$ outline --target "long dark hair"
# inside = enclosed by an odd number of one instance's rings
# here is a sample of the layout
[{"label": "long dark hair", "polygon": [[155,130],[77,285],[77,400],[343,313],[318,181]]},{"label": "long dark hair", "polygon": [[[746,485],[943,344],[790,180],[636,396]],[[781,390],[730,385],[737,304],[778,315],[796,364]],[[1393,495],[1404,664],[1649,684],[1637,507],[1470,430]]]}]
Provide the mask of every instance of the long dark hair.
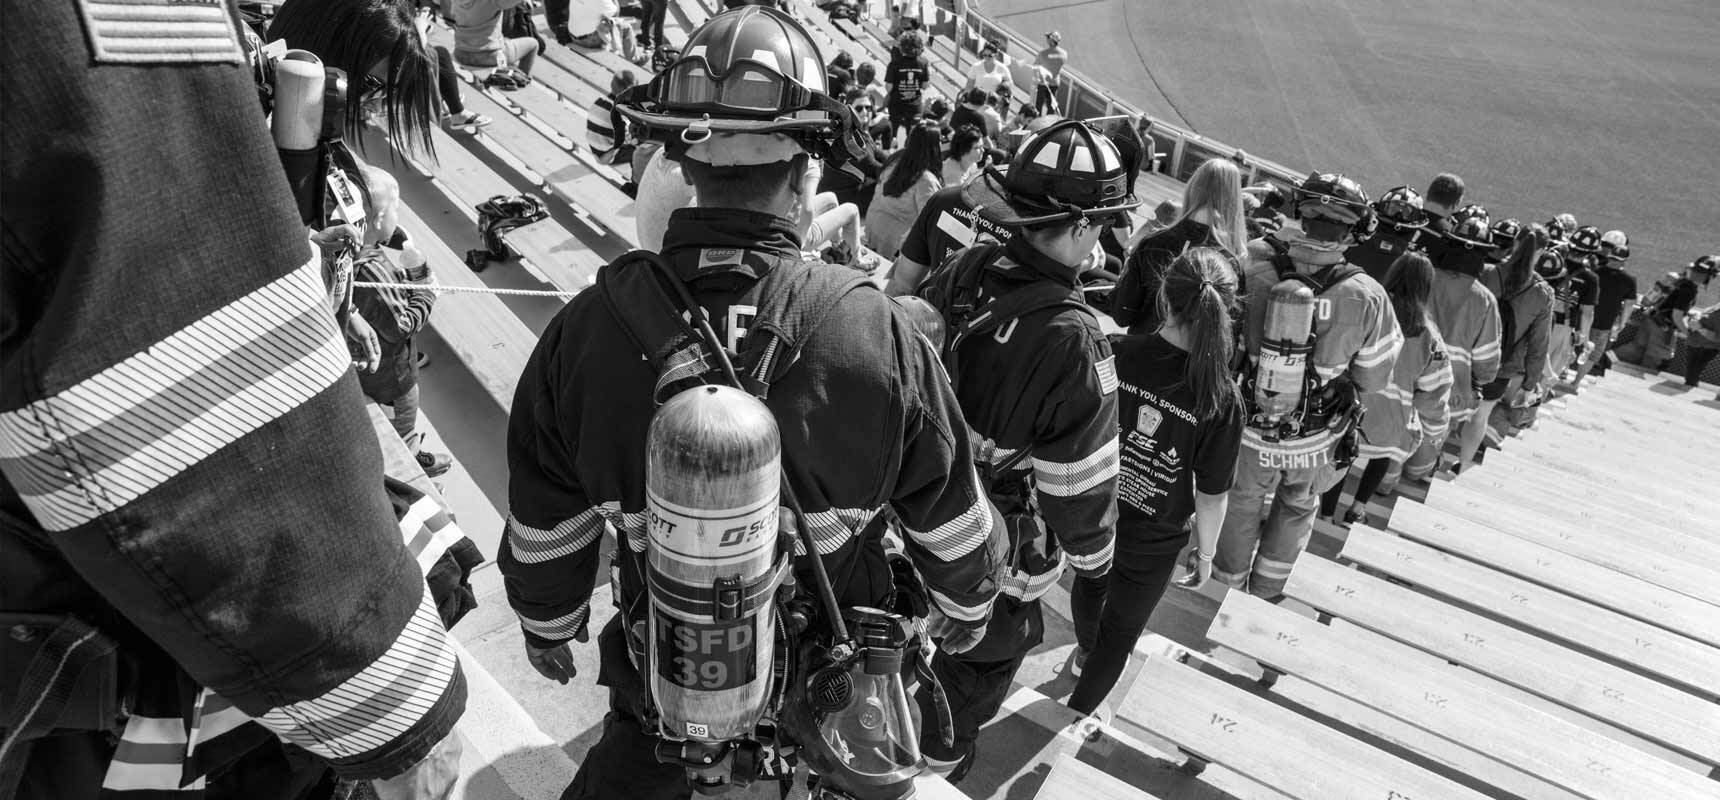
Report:
[{"label": "long dark hair", "polygon": [[1424,255],[1417,252],[1406,252],[1398,257],[1388,269],[1383,284],[1388,293],[1399,326],[1406,337],[1419,336],[1428,325],[1428,301],[1431,293],[1434,276],[1432,262]]},{"label": "long dark hair", "polygon": [[910,129],[904,147],[892,156],[886,167],[891,172],[881,187],[884,194],[891,197],[900,197],[919,181],[924,173],[941,174],[942,150],[937,124],[921,121]]},{"label": "long dark hair", "polygon": [[362,145],[361,131],[368,74],[380,63],[387,63],[387,76],[379,93],[388,140],[396,149],[434,154],[431,133],[437,114],[437,60],[416,25],[414,4],[408,0],[289,0],[280,6],[268,30],[269,41],[284,40],[289,47],[315,53],[326,65],[343,69],[347,75],[346,131],[349,139]]},{"label": "long dark hair", "polygon": [[1161,318],[1178,322],[1187,333],[1189,357],[1184,378],[1196,400],[1195,413],[1199,419],[1206,420],[1226,411],[1241,398],[1230,368],[1235,346],[1232,312],[1236,304],[1236,274],[1229,257],[1216,248],[1196,247],[1185,251],[1165,269],[1157,301]]},{"label": "long dark hair", "polygon": [[1545,228],[1538,223],[1522,228],[1516,237],[1512,251],[1500,268],[1502,295],[1499,302],[1505,302],[1526,288],[1535,277],[1534,267],[1538,260],[1538,256],[1549,241],[1549,237]]}]

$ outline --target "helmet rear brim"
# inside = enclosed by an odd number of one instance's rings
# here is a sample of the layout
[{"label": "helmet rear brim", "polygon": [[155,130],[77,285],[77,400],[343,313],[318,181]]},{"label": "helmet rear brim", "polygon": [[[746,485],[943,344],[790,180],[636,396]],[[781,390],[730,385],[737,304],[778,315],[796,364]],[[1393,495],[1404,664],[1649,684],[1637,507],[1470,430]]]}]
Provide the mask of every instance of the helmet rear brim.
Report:
[{"label": "helmet rear brim", "polygon": [[1142,204],[1132,196],[1126,196],[1118,202],[1100,207],[1086,208],[1072,206],[1055,208],[1013,197],[1003,186],[1000,174],[988,168],[962,186],[962,197],[964,202],[989,221],[1007,227],[1029,226],[1062,221],[1073,221],[1082,217],[1098,217],[1128,213]]}]

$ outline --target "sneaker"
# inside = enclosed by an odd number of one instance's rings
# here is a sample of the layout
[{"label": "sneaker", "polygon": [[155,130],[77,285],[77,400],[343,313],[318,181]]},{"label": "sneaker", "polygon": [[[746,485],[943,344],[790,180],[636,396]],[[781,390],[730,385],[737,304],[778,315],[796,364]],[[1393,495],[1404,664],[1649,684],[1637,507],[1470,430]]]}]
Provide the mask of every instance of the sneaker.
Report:
[{"label": "sneaker", "polygon": [[459,129],[467,130],[487,127],[493,123],[493,118],[474,112],[468,111],[460,114],[448,114],[443,119],[443,124],[445,128],[451,131]]},{"label": "sneaker", "polygon": [[422,451],[417,452],[415,458],[428,477],[438,477],[448,472],[452,465],[452,458],[447,454]]},{"label": "sneaker", "polygon": [[1084,667],[1085,662],[1088,656],[1088,652],[1078,646],[1072,651],[1069,662],[1066,669],[1066,673],[1071,677],[1079,678]]},{"label": "sneaker", "polygon": [[1367,514],[1365,506],[1359,505],[1352,505],[1345,513],[1343,517],[1343,521],[1346,526],[1361,523],[1366,523],[1367,519]]},{"label": "sneaker", "polygon": [[552,26],[552,31],[557,43],[564,46],[569,45],[574,41],[574,37],[566,27],[565,25]]}]

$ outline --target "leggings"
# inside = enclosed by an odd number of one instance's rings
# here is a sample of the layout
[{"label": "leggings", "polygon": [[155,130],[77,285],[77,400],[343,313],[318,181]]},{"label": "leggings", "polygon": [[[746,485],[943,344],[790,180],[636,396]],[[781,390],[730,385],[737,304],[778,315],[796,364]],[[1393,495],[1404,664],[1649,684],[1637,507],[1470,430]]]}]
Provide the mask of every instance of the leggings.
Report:
[{"label": "leggings", "polygon": [[649,48],[657,44],[667,44],[663,34],[666,18],[668,0],[641,0],[640,5],[636,7],[629,6],[620,9],[620,15],[639,20],[641,29],[638,41],[641,46]]},{"label": "leggings", "polygon": [[[1385,457],[1378,457],[1368,462],[1360,477],[1354,503],[1359,506],[1368,503],[1374,495],[1391,465],[1392,459]],[[1345,481],[1340,479],[1321,496],[1321,513],[1326,516],[1332,516],[1336,513]]]},{"label": "leggings", "polygon": [[459,86],[459,80],[451,53],[445,46],[435,46],[438,65],[437,86],[447,114],[458,115],[465,113]]},{"label": "leggings", "polygon": [[1088,654],[1080,676],[1068,702],[1069,708],[1084,714],[1090,713],[1107,697],[1121,677],[1136,643],[1167,588],[1177,563],[1178,552],[1147,556],[1118,551],[1112,569],[1107,576],[1096,579],[1076,577],[1071,598],[1073,616],[1077,622],[1077,642]]}]

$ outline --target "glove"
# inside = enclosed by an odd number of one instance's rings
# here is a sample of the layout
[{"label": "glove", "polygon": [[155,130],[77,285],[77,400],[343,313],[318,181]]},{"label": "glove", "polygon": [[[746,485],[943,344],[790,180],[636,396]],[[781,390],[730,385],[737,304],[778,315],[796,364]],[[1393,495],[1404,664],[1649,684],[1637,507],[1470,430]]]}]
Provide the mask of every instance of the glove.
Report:
[{"label": "glove", "polygon": [[938,642],[942,649],[952,654],[964,653],[974,648],[984,637],[989,617],[973,623],[959,621],[949,617],[934,605],[929,611],[927,630],[927,635]]},{"label": "glove", "polygon": [[[547,648],[537,648],[528,641],[525,646],[528,661],[539,674],[562,685],[566,685],[570,679],[577,675],[577,670],[572,657],[570,648],[566,642]],[[584,643],[589,641],[589,633],[587,628],[582,626],[574,640]]]}]

